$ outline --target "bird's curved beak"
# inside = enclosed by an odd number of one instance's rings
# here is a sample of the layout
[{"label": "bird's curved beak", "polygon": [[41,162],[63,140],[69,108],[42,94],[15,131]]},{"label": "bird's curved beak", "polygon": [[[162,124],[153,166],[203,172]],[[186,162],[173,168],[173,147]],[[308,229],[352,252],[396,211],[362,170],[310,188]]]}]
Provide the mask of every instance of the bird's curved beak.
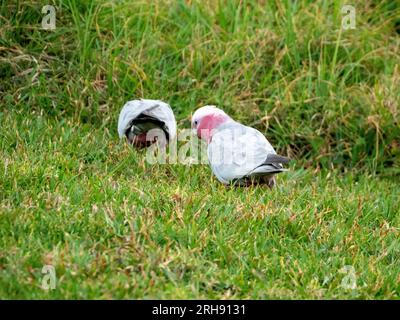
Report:
[{"label": "bird's curved beak", "polygon": [[193,125],[191,129],[191,134],[195,136],[197,136],[197,130]]}]

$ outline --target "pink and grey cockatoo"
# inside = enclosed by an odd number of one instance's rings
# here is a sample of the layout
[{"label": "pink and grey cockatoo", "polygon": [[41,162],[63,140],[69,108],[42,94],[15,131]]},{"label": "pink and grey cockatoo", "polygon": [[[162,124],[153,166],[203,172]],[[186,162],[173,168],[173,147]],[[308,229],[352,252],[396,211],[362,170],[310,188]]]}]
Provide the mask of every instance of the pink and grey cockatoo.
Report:
[{"label": "pink and grey cockatoo", "polygon": [[166,143],[175,137],[177,131],[175,118],[171,107],[166,103],[159,100],[140,99],[129,101],[124,105],[120,113],[118,123],[118,132],[121,139],[125,135],[130,143],[136,147],[141,148],[148,146],[156,141],[160,133],[164,133]]},{"label": "pink and grey cockatoo", "polygon": [[192,129],[194,129],[198,137],[203,140],[208,144],[207,151],[208,158],[212,171],[220,182],[225,184],[244,185],[248,185],[252,183],[266,183],[270,188],[275,185],[275,174],[288,170],[283,168],[282,163],[289,163],[289,158],[277,155],[274,149],[270,143],[262,133],[255,129],[241,124],[235,121],[222,110],[214,106],[205,106],[200,108],[193,114],[192,121]]}]

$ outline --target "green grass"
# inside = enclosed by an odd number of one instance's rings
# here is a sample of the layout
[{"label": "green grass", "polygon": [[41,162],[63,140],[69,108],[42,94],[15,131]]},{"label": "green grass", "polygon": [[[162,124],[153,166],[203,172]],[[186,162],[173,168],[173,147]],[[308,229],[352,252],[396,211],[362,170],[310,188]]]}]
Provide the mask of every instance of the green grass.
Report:
[{"label": "green grass", "polygon": [[[297,298],[320,299],[337,298],[398,299],[400,294],[400,203],[399,199],[400,137],[399,115],[400,85],[399,6],[393,1],[355,1],[357,24],[356,30],[340,30],[342,1],[153,1],[52,1],[57,9],[57,30],[47,31],[40,29],[42,2],[34,1],[0,2],[0,299],[62,298]],[[277,188],[270,190],[262,187],[226,188],[213,177],[207,165],[150,165],[145,160],[145,152],[134,151],[118,138],[116,128],[118,113],[125,101],[138,97],[161,99],[172,104],[180,129],[189,127],[190,114],[199,106],[216,103],[237,119],[264,132],[281,153],[294,158],[290,173],[279,175]],[[43,265],[54,265],[57,277],[56,290],[46,291],[41,288]],[[354,267],[357,287],[349,290],[341,284],[347,277],[341,270],[346,266]]]}]

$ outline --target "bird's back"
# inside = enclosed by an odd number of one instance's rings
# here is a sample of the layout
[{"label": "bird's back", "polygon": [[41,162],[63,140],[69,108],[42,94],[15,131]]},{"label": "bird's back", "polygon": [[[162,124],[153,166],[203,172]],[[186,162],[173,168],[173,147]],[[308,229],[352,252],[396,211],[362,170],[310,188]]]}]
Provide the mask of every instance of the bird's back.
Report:
[{"label": "bird's back", "polygon": [[212,170],[218,179],[220,181],[226,184],[249,175],[257,168],[263,165],[269,154],[276,154],[275,150],[263,134],[254,128],[248,127],[234,121],[229,121],[216,129],[212,136],[212,139],[208,147],[208,156]]}]

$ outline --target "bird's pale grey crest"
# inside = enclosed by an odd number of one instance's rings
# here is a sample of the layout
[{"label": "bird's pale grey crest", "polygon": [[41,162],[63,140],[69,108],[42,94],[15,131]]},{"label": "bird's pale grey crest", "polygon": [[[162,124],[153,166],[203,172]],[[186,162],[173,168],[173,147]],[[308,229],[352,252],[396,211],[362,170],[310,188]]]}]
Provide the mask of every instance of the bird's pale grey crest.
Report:
[{"label": "bird's pale grey crest", "polygon": [[173,111],[169,105],[163,101],[157,100],[144,99],[135,100],[129,101],[124,105],[120,113],[118,123],[118,133],[120,138],[124,137],[125,133],[129,128],[132,120],[139,116],[141,114],[143,114],[154,117],[164,122],[167,127],[169,131],[169,138],[172,140],[176,135],[177,130],[176,126],[176,122]]},{"label": "bird's pale grey crest", "polygon": [[224,115],[228,117],[229,117],[224,111],[218,108],[214,105],[206,105],[196,110],[192,117],[192,129],[196,129],[198,124],[199,124],[203,117],[204,117],[211,114],[220,115]]}]

